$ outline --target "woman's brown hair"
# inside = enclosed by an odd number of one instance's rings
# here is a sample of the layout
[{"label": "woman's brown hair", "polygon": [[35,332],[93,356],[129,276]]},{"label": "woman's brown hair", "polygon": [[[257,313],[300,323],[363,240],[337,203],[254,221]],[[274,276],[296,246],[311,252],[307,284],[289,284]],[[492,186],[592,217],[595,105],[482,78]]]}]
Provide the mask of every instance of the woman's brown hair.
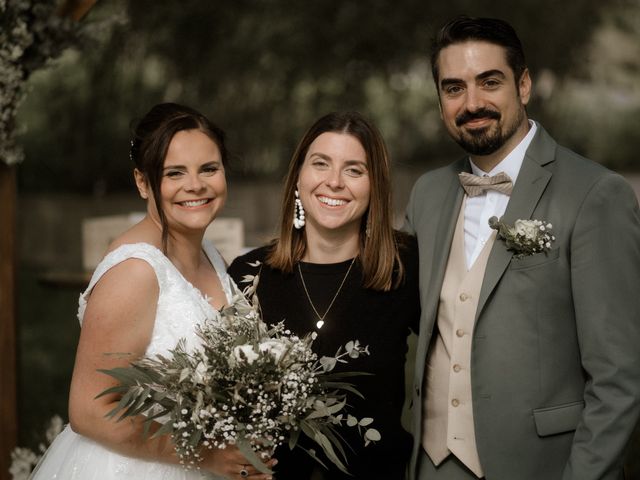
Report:
[{"label": "woman's brown hair", "polygon": [[306,249],[306,241],[304,230],[294,229],[293,225],[295,192],[300,170],[304,162],[309,147],[316,138],[326,132],[342,133],[351,135],[359,141],[366,153],[371,195],[368,208],[363,216],[360,228],[360,245],[359,260],[362,266],[363,276],[363,287],[375,290],[387,291],[396,287],[404,278],[404,269],[398,251],[398,237],[394,232],[392,225],[392,207],[390,170],[387,150],[381,135],[377,128],[357,112],[332,112],[318,119],[307,131],[297,146],[291,159],[286,177],[281,209],[280,234],[267,256],[266,263],[270,266],[286,273],[291,273],[295,264],[303,257]]}]

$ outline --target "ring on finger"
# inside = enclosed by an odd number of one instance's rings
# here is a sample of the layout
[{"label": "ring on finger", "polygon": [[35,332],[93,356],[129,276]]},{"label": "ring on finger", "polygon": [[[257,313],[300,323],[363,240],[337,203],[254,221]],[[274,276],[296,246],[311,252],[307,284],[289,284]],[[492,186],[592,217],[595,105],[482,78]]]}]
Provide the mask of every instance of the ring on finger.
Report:
[{"label": "ring on finger", "polygon": [[240,477],[245,478],[249,476],[249,473],[246,467],[248,466],[244,465],[243,464],[242,468],[239,473]]}]

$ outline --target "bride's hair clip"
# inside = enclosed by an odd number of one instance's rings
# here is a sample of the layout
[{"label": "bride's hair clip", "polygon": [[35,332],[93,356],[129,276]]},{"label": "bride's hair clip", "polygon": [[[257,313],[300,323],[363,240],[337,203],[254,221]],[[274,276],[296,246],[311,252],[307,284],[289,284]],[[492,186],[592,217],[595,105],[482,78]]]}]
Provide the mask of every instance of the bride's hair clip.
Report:
[{"label": "bride's hair clip", "polygon": [[133,138],[130,142],[130,146],[129,155],[131,161],[135,163],[136,163],[135,156],[136,156],[136,152],[134,151],[135,147],[135,141]]}]

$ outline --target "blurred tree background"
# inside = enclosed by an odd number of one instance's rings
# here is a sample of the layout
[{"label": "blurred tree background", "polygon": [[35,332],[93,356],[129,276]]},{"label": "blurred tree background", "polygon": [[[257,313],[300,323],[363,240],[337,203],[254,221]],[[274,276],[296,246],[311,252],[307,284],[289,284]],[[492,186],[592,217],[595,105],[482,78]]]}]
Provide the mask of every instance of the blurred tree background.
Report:
[{"label": "blurred tree background", "polygon": [[[436,29],[454,15],[497,16],[513,23],[523,42],[535,89],[529,111],[561,144],[621,172],[639,171],[640,124],[640,0],[520,0],[454,0],[434,2],[419,0],[322,0],[303,2],[296,0],[182,0],[178,2],[102,0],[83,21],[81,46],[68,50],[46,70],[35,73],[29,80],[29,92],[18,117],[26,159],[17,170],[20,196],[78,194],[96,210],[101,198],[121,192],[134,192],[128,153],[131,124],[157,102],[175,101],[198,108],[227,131],[235,162],[229,174],[233,181],[280,181],[297,140],[315,119],[331,110],[356,109],[375,120],[387,141],[395,169],[425,170],[450,161],[461,153],[441,125],[428,57],[429,43]],[[28,260],[34,255],[23,251],[19,276],[19,312],[21,352],[20,429],[21,444],[34,444],[35,434],[53,413],[66,414],[67,392],[77,337],[77,289],[53,290],[37,281],[39,273]],[[38,233],[27,233],[21,241],[30,247]],[[30,214],[20,206],[19,217]],[[51,212],[63,218],[66,212]]]},{"label": "blurred tree background", "polygon": [[128,143],[131,120],[142,115],[157,101],[178,101],[199,108],[228,131],[232,148],[238,155],[234,175],[279,178],[297,139],[317,116],[336,109],[358,109],[378,123],[389,145],[395,163],[427,167],[450,160],[458,151],[442,129],[428,61],[428,45],[436,28],[457,13],[503,17],[515,25],[523,41],[537,90],[529,111],[564,144],[615,169],[637,169],[634,159],[640,148],[640,137],[634,134],[640,126],[640,6],[638,0],[574,0],[568,3],[545,0],[475,2],[471,0],[441,2],[370,0],[366,1],[328,0],[301,3],[295,0],[259,0],[159,2],[152,0],[98,2],[86,20],[83,48],[68,51],[52,68],[33,76],[30,95],[20,111],[21,124],[27,127],[21,139],[28,159],[19,170],[20,191],[69,190],[99,195],[131,188]]}]

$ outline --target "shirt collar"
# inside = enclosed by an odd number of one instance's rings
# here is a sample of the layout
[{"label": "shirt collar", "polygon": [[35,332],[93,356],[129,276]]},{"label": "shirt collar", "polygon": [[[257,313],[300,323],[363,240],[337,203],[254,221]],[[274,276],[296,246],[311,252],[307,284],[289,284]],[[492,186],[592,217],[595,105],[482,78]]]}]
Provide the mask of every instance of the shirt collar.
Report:
[{"label": "shirt collar", "polygon": [[516,147],[499,163],[488,173],[483,171],[473,163],[473,162],[470,158],[472,173],[479,176],[493,176],[498,173],[503,172],[507,174],[511,178],[514,186],[527,150],[537,130],[537,125],[535,121],[529,120],[530,129],[526,135]]}]

